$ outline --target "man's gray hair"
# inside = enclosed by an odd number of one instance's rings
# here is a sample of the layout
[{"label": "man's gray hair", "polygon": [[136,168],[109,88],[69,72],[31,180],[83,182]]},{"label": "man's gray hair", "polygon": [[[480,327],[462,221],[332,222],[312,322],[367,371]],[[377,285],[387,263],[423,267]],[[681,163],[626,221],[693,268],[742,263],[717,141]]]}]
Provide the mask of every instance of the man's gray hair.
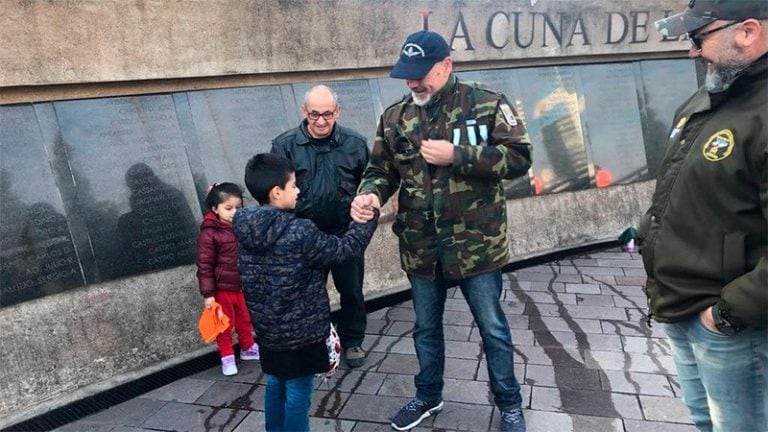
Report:
[{"label": "man's gray hair", "polygon": [[330,93],[333,99],[333,103],[337,106],[339,106],[338,102],[338,98],[336,92],[329,87],[321,84],[322,85],[317,85],[311,88],[305,92],[304,102],[304,106],[306,106],[308,102],[310,95],[316,91],[324,90]]}]

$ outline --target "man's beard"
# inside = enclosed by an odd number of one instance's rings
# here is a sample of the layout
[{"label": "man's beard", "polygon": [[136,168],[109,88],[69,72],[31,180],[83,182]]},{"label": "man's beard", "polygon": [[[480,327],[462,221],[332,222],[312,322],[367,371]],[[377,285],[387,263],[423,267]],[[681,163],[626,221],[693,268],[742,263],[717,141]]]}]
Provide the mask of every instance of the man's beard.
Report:
[{"label": "man's beard", "polygon": [[727,59],[717,64],[713,63],[709,63],[707,67],[707,73],[705,79],[705,87],[709,93],[719,93],[727,90],[740,75],[742,71],[748,67],[750,63],[742,58],[734,47],[729,46],[721,55]]},{"label": "man's beard", "polygon": [[431,96],[429,93],[423,92],[419,93],[412,91],[412,97],[415,104],[419,106],[425,106],[431,100]]}]

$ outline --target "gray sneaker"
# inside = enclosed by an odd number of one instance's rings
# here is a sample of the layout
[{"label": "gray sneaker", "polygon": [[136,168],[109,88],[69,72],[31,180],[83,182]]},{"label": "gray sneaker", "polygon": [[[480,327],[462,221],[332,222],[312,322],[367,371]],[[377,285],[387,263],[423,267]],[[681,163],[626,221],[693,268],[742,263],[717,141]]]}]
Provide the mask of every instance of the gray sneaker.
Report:
[{"label": "gray sneaker", "polygon": [[392,419],[391,426],[398,431],[405,431],[414,428],[424,419],[442,410],[443,406],[443,401],[440,402],[431,406],[425,402],[415,398],[398,411],[398,412]]},{"label": "gray sneaker", "polygon": [[361,347],[357,346],[358,347],[350,347],[345,350],[345,356],[347,365],[351,368],[357,368],[363,365],[366,357],[366,353]]},{"label": "gray sneaker", "polygon": [[521,408],[509,410],[501,412],[501,425],[500,430],[503,432],[526,432],[526,427],[524,418]]}]

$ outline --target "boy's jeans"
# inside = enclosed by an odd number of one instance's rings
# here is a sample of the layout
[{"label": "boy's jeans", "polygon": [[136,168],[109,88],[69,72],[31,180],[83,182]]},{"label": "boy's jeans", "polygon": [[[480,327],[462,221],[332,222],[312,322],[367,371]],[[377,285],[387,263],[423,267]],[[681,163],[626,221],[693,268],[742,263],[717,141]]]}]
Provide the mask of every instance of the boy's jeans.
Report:
[{"label": "boy's jeans", "polygon": [[292,379],[286,380],[273,375],[267,374],[267,384],[265,394],[265,428],[267,432],[289,431],[294,432],[309,432],[309,412],[314,380],[314,375],[309,375]]},{"label": "boy's jeans", "polygon": [[768,340],[766,330],[748,330],[733,336],[717,334],[704,327],[697,314],[691,318],[677,323],[663,324],[670,340],[680,382],[683,398],[689,410],[692,421],[701,431],[712,432],[767,431],[766,412],[768,385],[766,379],[766,371],[768,352]]},{"label": "boy's jeans", "polygon": [[[513,346],[507,321],[500,304],[502,285],[501,272],[497,270],[458,281],[462,292],[468,304],[481,334],[494,401],[500,410],[508,410],[521,407],[522,400],[520,392],[520,386],[514,374],[513,359]],[[416,324],[413,337],[420,370],[415,378],[416,398],[433,405],[442,399],[443,377],[445,358],[445,347],[443,329],[443,312],[447,294],[446,285],[438,268],[438,277],[435,281],[410,276],[413,302],[416,316]]]}]

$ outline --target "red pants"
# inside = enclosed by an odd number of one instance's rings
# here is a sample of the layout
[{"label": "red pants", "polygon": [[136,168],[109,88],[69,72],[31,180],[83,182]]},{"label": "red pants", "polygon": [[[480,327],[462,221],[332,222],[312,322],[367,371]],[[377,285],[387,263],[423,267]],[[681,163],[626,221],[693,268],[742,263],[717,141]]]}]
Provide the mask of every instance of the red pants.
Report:
[{"label": "red pants", "polygon": [[221,357],[229,356],[234,354],[232,334],[232,328],[236,330],[241,349],[246,350],[253,346],[254,340],[252,333],[252,325],[250,315],[242,292],[219,290],[214,293],[215,300],[220,304],[225,315],[229,316],[230,322],[230,326],[216,338],[217,345],[220,352]]}]

